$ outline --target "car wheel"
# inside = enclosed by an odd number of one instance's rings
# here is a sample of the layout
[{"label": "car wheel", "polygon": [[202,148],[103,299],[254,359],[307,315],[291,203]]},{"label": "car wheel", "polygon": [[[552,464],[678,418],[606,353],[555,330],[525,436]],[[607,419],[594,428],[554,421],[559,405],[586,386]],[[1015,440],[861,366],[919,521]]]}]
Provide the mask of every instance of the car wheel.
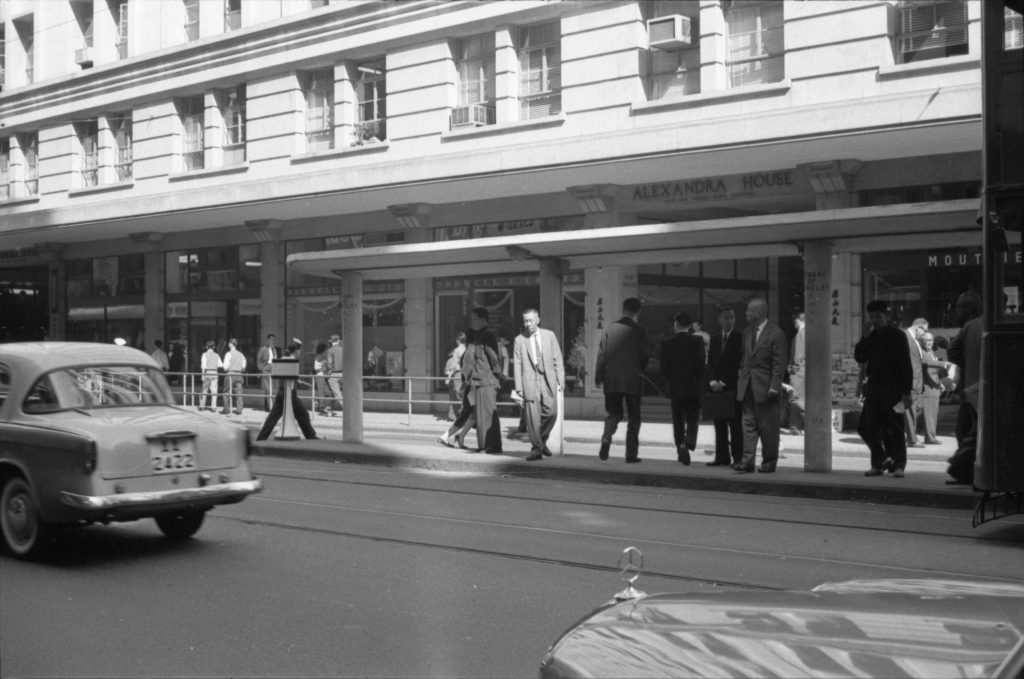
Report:
[{"label": "car wheel", "polygon": [[205,511],[190,511],[153,517],[159,528],[166,537],[174,539],[183,539],[191,537],[200,529],[205,517]]},{"label": "car wheel", "polygon": [[40,518],[34,504],[31,488],[24,478],[16,476],[7,479],[0,494],[0,524],[5,548],[17,558],[30,558],[38,556],[47,546],[50,529]]}]

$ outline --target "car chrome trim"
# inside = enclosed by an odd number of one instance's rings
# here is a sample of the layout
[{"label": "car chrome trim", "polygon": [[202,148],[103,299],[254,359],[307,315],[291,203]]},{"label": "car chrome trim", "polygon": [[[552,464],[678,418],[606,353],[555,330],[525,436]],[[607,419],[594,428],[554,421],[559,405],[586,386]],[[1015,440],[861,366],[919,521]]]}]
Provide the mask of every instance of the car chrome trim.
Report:
[{"label": "car chrome trim", "polygon": [[259,478],[250,481],[236,482],[193,488],[162,491],[138,492],[104,496],[88,496],[62,491],[60,497],[62,503],[74,508],[88,510],[101,510],[125,507],[144,507],[150,505],[156,506],[171,503],[179,503],[214,501],[221,499],[252,494],[262,490],[262,482]]}]

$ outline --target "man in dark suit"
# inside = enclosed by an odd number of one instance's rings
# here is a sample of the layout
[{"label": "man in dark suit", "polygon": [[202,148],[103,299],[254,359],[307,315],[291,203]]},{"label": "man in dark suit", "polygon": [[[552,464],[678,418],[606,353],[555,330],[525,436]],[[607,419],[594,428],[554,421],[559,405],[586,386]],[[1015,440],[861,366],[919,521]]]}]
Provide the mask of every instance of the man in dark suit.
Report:
[{"label": "man in dark suit", "polygon": [[628,298],[622,304],[623,317],[606,327],[600,342],[595,373],[595,384],[604,387],[606,416],[599,454],[600,460],[607,460],[612,439],[618,424],[623,418],[623,403],[628,413],[626,441],[626,463],[641,463],[638,456],[641,416],[642,374],[649,360],[649,350],[646,329],[638,324],[641,307],[640,299]]},{"label": "man in dark suit", "polygon": [[666,382],[667,394],[670,399],[674,438],[678,460],[685,465],[690,465],[691,453],[696,447],[700,406],[700,395],[706,360],[705,348],[702,336],[688,332],[693,321],[686,312],[681,312],[674,317],[675,335],[660,344],[660,371]]},{"label": "man in dark suit", "polygon": [[881,300],[875,300],[867,305],[869,324],[864,335],[855,346],[854,356],[857,363],[864,364],[866,380],[863,387],[864,403],[857,431],[869,448],[871,453],[871,466],[865,476],[880,476],[886,468],[898,478],[903,478],[907,455],[904,410],[913,406],[912,388],[914,376],[905,332],[890,325],[888,304]]},{"label": "man in dark suit", "polygon": [[742,407],[742,421],[744,436],[744,449],[742,461],[732,467],[740,472],[754,473],[757,445],[760,438],[762,449],[762,463],[758,470],[767,473],[775,472],[779,451],[780,429],[780,394],[788,363],[787,341],[784,332],[767,318],[767,300],[756,298],[748,303],[746,313],[748,325],[743,334],[743,360],[738,374],[737,389],[737,399]]},{"label": "man in dark suit", "polygon": [[[711,337],[707,376],[710,390],[715,393],[724,392],[736,393],[739,369],[743,356],[742,334],[735,330],[735,311],[729,307],[719,307],[718,321],[721,331]],[[714,420],[716,444],[714,461],[708,462],[708,466],[738,465],[741,461],[743,453],[742,421],[737,413],[731,418]]]},{"label": "man in dark suit", "polygon": [[467,344],[467,353],[472,347],[472,366],[467,380],[474,395],[474,414],[476,422],[478,451],[496,455],[502,453],[502,443],[499,419],[497,409],[497,392],[501,385],[501,378],[503,371],[497,338],[489,327],[489,311],[484,307],[476,307],[471,312],[470,325],[475,334],[471,347]]},{"label": "man in dark suit", "polygon": [[558,417],[557,394],[564,389],[565,376],[561,349],[553,332],[539,326],[539,313],[533,308],[523,311],[524,331],[514,339],[514,376],[516,400],[522,400],[526,426],[531,443],[531,451],[526,461],[540,460],[545,455],[552,455],[546,443]]}]

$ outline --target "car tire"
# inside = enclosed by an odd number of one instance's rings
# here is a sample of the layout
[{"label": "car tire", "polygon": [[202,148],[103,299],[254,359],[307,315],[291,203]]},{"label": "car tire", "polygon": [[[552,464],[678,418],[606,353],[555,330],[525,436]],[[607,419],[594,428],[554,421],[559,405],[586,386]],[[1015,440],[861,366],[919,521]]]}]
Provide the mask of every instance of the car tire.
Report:
[{"label": "car tire", "polygon": [[162,515],[153,518],[164,536],[173,539],[186,539],[193,536],[201,527],[205,517],[205,511],[191,511]]},{"label": "car tire", "polygon": [[36,508],[31,487],[23,477],[13,476],[4,481],[0,497],[0,529],[2,533],[4,548],[16,558],[28,559],[40,556],[49,545],[51,527],[42,521]]}]

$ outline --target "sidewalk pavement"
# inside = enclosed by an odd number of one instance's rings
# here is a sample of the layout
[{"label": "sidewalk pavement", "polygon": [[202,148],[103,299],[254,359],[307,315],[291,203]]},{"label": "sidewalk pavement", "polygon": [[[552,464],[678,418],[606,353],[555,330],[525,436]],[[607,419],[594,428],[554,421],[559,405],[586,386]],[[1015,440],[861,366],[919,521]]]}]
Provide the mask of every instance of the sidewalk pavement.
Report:
[{"label": "sidewalk pavement", "polygon": [[[940,444],[909,449],[906,478],[863,476],[869,461],[868,450],[855,432],[832,433],[832,472],[804,472],[803,437],[782,434],[780,459],[775,474],[739,473],[728,467],[710,467],[705,464],[713,459],[714,431],[711,423],[701,423],[697,448],[688,467],[678,462],[670,422],[644,422],[640,432],[640,464],[624,464],[625,422],[619,425],[608,461],[601,462],[597,455],[603,422],[591,420],[565,420],[563,454],[532,462],[524,461],[531,447],[525,437],[505,437],[503,455],[487,455],[443,446],[436,440],[450,423],[433,415],[364,411],[364,442],[360,444],[343,442],[342,413],[329,417],[312,413],[312,423],[320,438],[316,440],[268,440],[257,444],[256,455],[328,460],[340,463],[372,464],[452,473],[494,475],[651,486],[681,489],[813,498],[971,510],[981,496],[968,486],[946,485],[946,460],[957,448],[954,437],[939,436]],[[235,421],[258,431],[266,415],[262,410],[247,409],[241,416],[206,413],[210,417]],[[503,432],[513,433],[519,421],[514,418],[501,418]],[[476,440],[472,432],[465,441],[472,447]]]}]

